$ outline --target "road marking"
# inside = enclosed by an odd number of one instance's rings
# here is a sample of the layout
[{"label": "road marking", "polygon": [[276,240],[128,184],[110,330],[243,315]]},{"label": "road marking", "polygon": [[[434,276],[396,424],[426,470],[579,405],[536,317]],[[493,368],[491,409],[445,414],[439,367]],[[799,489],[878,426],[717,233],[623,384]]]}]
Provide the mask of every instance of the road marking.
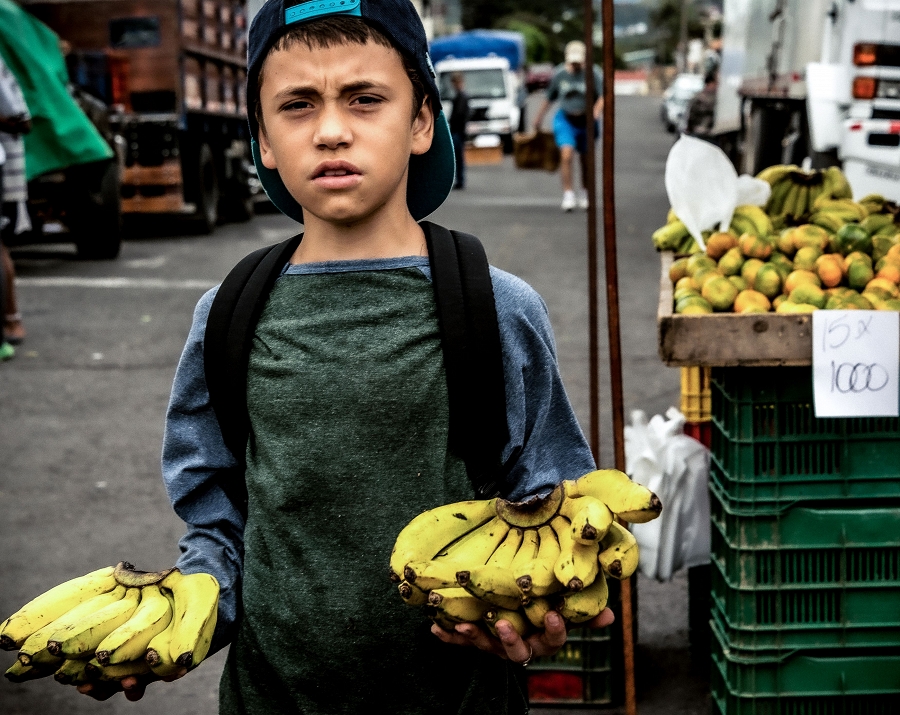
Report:
[{"label": "road marking", "polygon": [[474,206],[524,208],[533,207],[559,207],[562,198],[514,196],[506,197],[472,196],[463,197],[455,195],[447,202],[446,206]]},{"label": "road marking", "polygon": [[124,263],[128,268],[143,269],[152,269],[161,268],[167,261],[167,256],[162,255],[154,257],[128,260]]},{"label": "road marking", "polygon": [[52,288],[57,287],[146,289],[155,290],[208,290],[219,283],[215,281],[197,280],[175,280],[156,278],[100,277],[93,278],[83,277],[25,277],[16,279],[16,285],[22,287]]}]

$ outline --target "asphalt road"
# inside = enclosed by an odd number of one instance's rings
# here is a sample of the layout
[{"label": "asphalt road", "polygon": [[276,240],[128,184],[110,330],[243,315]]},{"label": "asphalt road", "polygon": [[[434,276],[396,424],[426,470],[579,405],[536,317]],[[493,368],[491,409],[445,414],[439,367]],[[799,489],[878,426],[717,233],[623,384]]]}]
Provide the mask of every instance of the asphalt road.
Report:
[{"label": "asphalt road", "polygon": [[[29,333],[16,358],[0,367],[0,614],[8,614],[33,596],[63,580],[126,558],[148,571],[170,566],[177,557],[177,542],[184,529],[171,510],[159,476],[159,457],[165,409],[172,378],[197,299],[247,252],[291,235],[298,228],[282,215],[264,213],[248,224],[223,226],[211,237],[182,236],[173,227],[137,227],[116,262],[81,262],[68,245],[16,249],[20,301]],[[565,385],[585,430],[588,423],[587,255],[584,212],[562,214],[557,175],[517,171],[508,159],[501,165],[470,167],[468,189],[453,194],[432,220],[481,236],[493,264],[523,277],[543,295],[552,317]],[[665,158],[673,139],[661,128],[655,98],[621,97],[618,106],[616,193],[626,414],[636,408],[655,414],[678,402],[678,372],[660,365],[656,352],[655,318],[659,262],[648,237],[664,220],[667,207],[662,179]],[[638,693],[641,712],[684,715],[708,712],[707,684],[692,670],[687,650],[687,588],[683,573],[668,585],[639,581]],[[0,710],[7,715],[170,712],[206,715],[216,712],[217,684],[223,661],[221,652],[180,682],[154,685],[140,703],[129,703],[120,696],[99,704],[51,681],[14,685],[0,679]],[[612,437],[607,409],[601,421],[602,464],[612,465]],[[0,660],[5,669],[14,659],[10,653]],[[604,386],[602,400],[609,402],[609,390]]]}]

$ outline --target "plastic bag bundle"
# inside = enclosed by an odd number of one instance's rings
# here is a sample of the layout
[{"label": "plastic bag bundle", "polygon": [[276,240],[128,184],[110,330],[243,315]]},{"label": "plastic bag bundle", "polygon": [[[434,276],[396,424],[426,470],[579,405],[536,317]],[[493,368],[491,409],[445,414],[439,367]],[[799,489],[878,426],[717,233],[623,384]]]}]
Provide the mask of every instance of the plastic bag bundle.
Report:
[{"label": "plastic bag bundle", "polygon": [[667,582],[677,570],[710,563],[710,515],[708,490],[709,450],[699,442],[683,433],[685,416],[672,406],[664,417],[658,414],[648,421],[644,411],[632,412],[632,424],[625,429],[626,471],[633,480],[644,485],[657,494],[665,506],[659,519],[643,524],[632,524],[632,531],[639,545],[641,556],[639,568],[642,575]]}]

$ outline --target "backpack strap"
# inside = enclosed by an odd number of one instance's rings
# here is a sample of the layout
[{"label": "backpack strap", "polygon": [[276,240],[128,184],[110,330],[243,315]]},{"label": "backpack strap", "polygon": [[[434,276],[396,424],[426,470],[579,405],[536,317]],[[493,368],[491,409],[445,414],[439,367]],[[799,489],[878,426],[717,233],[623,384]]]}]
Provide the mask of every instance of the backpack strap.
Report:
[{"label": "backpack strap", "polygon": [[[423,221],[435,296],[448,391],[450,420],[449,449],[463,458],[476,495],[482,499],[498,494],[503,475],[502,451],[508,440],[504,376],[498,321],[488,262],[482,245],[476,237]],[[244,475],[246,446],[250,428],[246,399],[247,371],[253,334],[271,288],[303,236],[299,235],[284,242],[252,252],[234,267],[219,288],[209,312],[204,341],[204,367],[210,399],[226,445],[239,465],[223,474],[220,483],[232,503],[246,516],[247,496]]]}]

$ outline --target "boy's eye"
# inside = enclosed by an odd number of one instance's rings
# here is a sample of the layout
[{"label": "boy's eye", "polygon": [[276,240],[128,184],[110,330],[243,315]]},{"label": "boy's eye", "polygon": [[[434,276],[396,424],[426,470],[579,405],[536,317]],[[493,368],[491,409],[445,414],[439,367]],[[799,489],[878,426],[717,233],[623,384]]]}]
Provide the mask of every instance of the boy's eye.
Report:
[{"label": "boy's eye", "polygon": [[296,100],[284,106],[283,110],[288,111],[306,109],[312,107],[311,103],[305,100]]},{"label": "boy's eye", "polygon": [[364,95],[354,99],[353,103],[363,104],[366,105],[380,103],[381,99],[374,96]]}]

